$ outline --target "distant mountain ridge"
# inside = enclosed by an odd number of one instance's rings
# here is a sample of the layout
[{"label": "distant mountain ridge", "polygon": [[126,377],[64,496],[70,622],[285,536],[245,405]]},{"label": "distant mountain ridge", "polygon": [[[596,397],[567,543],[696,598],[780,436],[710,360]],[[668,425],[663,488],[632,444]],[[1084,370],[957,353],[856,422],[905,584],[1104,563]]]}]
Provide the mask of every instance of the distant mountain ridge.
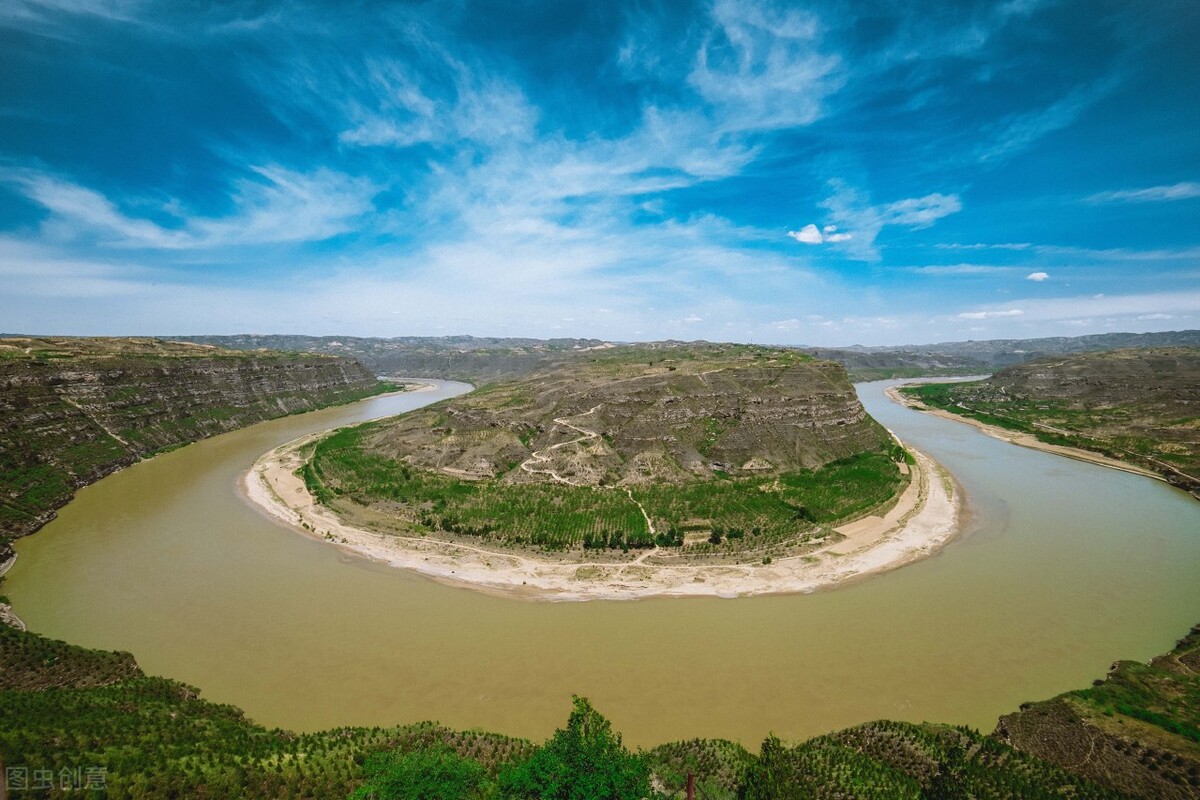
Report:
[{"label": "distant mountain ridge", "polygon": [[[668,341],[635,344],[578,338],[537,339],[521,337],[430,336],[370,337],[261,334],[178,336],[172,340],[210,344],[240,350],[266,349],[320,353],[355,357],[378,375],[424,376],[463,380],[480,384],[517,378],[561,366],[594,349],[620,347],[672,349],[692,343]],[[1047,355],[1146,347],[1200,346],[1200,330],[1149,333],[1109,333],[1082,336],[949,342],[925,345],[823,347],[791,346],[816,357],[841,363],[855,381],[923,375],[958,375],[990,372]]]}]

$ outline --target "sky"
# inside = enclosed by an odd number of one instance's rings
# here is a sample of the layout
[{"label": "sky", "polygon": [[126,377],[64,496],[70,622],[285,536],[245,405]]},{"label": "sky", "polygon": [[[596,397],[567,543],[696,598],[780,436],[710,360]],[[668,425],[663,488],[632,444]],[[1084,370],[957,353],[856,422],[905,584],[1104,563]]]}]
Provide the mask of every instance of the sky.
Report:
[{"label": "sky", "polygon": [[453,335],[713,340],[816,345],[873,345],[1200,328],[1200,4],[1192,0],[1050,0],[873,2],[666,1],[182,2],[175,0],[6,0],[0,6],[0,332],[93,335],[269,333],[376,336]]}]

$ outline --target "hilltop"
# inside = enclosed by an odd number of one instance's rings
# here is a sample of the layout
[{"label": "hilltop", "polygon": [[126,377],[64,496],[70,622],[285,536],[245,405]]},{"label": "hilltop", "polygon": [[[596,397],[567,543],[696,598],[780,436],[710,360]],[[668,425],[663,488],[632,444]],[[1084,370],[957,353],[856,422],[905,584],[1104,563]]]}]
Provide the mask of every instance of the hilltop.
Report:
[{"label": "hilltop", "polygon": [[414,465],[475,479],[501,477],[516,483],[558,481],[587,486],[682,483],[716,476],[772,475],[817,467],[867,451],[884,450],[891,442],[885,431],[867,416],[840,366],[788,350],[713,345],[598,351],[585,360],[514,382],[486,387],[470,395],[381,424],[364,440],[367,449]]},{"label": "hilltop", "polygon": [[[596,351],[589,359],[513,382],[490,386],[469,395],[333,436],[316,447],[312,476],[328,502],[348,503],[426,532],[465,535],[494,542],[556,550],[676,547],[693,531],[702,542],[733,527],[741,547],[784,542],[825,523],[888,501],[904,483],[895,462],[899,450],[885,430],[866,415],[841,367],[790,351],[738,346],[682,347]],[[858,483],[807,496],[802,476],[824,473]]]},{"label": "hilltop", "polygon": [[983,381],[957,384],[933,384],[905,389],[904,393],[926,405],[1015,432],[1026,433],[1047,444],[1088,450],[1156,472],[1167,480],[1200,496],[1200,348],[1145,348],[1050,357],[1008,368]]}]

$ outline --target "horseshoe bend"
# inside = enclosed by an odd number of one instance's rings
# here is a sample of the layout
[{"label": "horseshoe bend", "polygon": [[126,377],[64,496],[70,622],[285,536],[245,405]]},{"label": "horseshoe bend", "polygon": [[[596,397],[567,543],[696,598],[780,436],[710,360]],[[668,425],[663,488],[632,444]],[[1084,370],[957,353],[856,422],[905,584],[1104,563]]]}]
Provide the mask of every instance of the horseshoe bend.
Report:
[{"label": "horseshoe bend", "polygon": [[737,345],[663,345],[598,349],[592,356],[389,419],[307,436],[264,454],[244,478],[247,497],[298,530],[369,558],[477,589],[548,600],[616,599],[655,596],[723,596],[812,591],[910,562],[934,551],[956,534],[961,499],[952,479],[929,456],[905,447],[864,411],[842,366],[790,350]]}]

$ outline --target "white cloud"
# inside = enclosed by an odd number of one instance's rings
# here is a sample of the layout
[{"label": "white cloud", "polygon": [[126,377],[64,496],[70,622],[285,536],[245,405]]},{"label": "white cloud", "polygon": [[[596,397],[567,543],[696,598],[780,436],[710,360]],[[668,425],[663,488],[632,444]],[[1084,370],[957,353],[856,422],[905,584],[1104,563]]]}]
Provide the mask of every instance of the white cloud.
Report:
[{"label": "white cloud", "polygon": [[923,197],[906,199],[889,204],[883,210],[883,224],[891,224],[904,225],[919,229],[930,227],[935,221],[951,214],[956,213],[962,209],[961,201],[957,195],[945,195],[938,193],[933,193]]},{"label": "white cloud", "polygon": [[[220,218],[185,217],[177,227],[166,227],[152,220],[133,217],[122,211],[114,202],[98,192],[46,174],[28,170],[0,172],[0,180],[13,185],[50,212],[50,218],[42,223],[42,236],[53,241],[71,241],[92,237],[111,247],[162,250],[193,250],[239,245],[321,241],[352,230],[363,217],[374,210],[372,199],[379,191],[371,182],[323,169],[305,175],[275,166],[251,167],[253,177],[235,181],[231,197],[236,213]],[[173,200],[161,205],[163,216],[182,217],[178,201]]]},{"label": "white cloud", "polygon": [[710,12],[715,26],[699,49],[688,81],[712,107],[722,129],[729,131],[765,130],[806,125],[821,117],[823,101],[844,83],[841,58],[821,51],[821,26],[814,14],[798,9],[778,9],[754,0],[716,0]]},{"label": "white cloud", "polygon": [[816,245],[816,244],[844,242],[853,238],[851,233],[838,233],[836,225],[827,225],[820,229],[814,224],[809,224],[797,231],[787,231],[788,236],[802,243]]},{"label": "white cloud", "polygon": [[837,225],[854,232],[852,240],[851,234],[831,234],[836,237],[822,240],[846,243],[845,251],[850,257],[867,261],[879,261],[880,255],[874,243],[883,227],[893,225],[922,229],[930,227],[937,220],[961,210],[961,201],[956,194],[931,193],[922,197],[904,199],[887,204],[873,205],[866,193],[835,179],[830,181],[834,193],[821,203]]},{"label": "white cloud", "polygon": [[959,319],[972,320],[979,320],[995,318],[1011,317],[1022,316],[1025,312],[1020,309],[1008,309],[1004,310],[967,312],[964,312],[957,315]]},{"label": "white cloud", "polygon": [[813,224],[808,224],[798,231],[788,231],[787,235],[799,242],[807,244],[821,244],[823,240],[822,232]]},{"label": "white cloud", "polygon": [[684,318],[683,322],[691,324],[702,322],[703,318],[697,315],[693,314]]},{"label": "white cloud", "polygon": [[1031,281],[1038,282],[1046,281],[1050,277],[1048,273],[1043,271],[1036,271],[1027,275],[1026,279]]},{"label": "white cloud", "polygon": [[1089,196],[1086,200],[1091,203],[1175,201],[1200,197],[1200,183],[1194,182],[1181,182],[1170,185],[1163,185],[1146,188],[1103,192]]}]

